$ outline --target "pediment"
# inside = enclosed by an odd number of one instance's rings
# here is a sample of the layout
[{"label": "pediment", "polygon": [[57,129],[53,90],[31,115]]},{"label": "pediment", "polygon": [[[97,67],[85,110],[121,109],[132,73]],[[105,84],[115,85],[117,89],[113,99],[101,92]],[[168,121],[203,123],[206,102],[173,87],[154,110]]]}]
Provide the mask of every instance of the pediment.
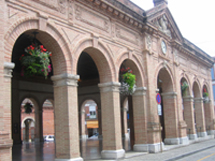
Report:
[{"label": "pediment", "polygon": [[161,7],[157,6],[159,7],[154,7],[154,8],[148,11],[147,12],[147,22],[151,24],[171,39],[177,40],[178,41],[182,43],[184,39],[172,16],[172,15],[169,10],[168,7]]}]

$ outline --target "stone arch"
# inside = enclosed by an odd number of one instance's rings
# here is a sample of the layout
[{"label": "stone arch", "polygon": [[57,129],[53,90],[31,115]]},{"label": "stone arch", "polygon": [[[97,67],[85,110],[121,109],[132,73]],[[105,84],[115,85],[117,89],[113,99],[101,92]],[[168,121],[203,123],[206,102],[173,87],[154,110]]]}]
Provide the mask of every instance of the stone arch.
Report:
[{"label": "stone arch", "polygon": [[192,91],[191,84],[190,80],[187,74],[182,73],[180,76],[180,80],[179,78],[180,82],[180,84],[183,79],[187,81],[186,82],[188,83],[188,91],[187,95],[192,95],[191,89]]},{"label": "stone arch", "polygon": [[99,103],[97,99],[93,97],[85,97],[87,98],[83,98],[83,99],[80,103],[80,110],[78,111],[82,112],[84,106],[87,101],[92,100],[97,104],[98,107],[99,105]]},{"label": "stone arch", "polygon": [[[211,93],[209,86],[209,84],[207,82],[203,82],[202,90],[202,92],[205,86],[208,94],[208,98],[210,99],[211,97],[210,93]],[[202,93],[202,95],[203,95],[203,94]]]},{"label": "stone arch", "polygon": [[192,87],[193,94],[194,98],[201,98],[202,96],[202,91],[199,89],[201,89],[200,86],[201,88],[200,83],[198,79],[196,80],[194,80]]},{"label": "stone arch", "polygon": [[54,99],[50,97],[46,97],[42,99],[42,107],[46,100],[47,100],[51,102],[54,108]]},{"label": "stone arch", "polygon": [[4,38],[5,40],[5,52],[5,61],[9,62],[11,61],[12,53],[13,48],[16,41],[18,39],[20,35],[24,33],[28,33],[28,34],[36,30],[40,32],[37,36],[37,39],[43,43],[49,51],[52,51],[53,55],[51,59],[54,67],[55,67],[54,72],[55,75],[60,74],[63,72],[71,72],[71,66],[70,61],[71,63],[72,56],[70,53],[71,49],[69,45],[69,41],[64,38],[64,34],[53,24],[49,22],[48,22],[45,30],[40,30],[39,25],[39,18],[35,17],[25,17],[18,20],[12,25],[11,26],[7,32]]},{"label": "stone arch", "polygon": [[169,88],[162,92],[170,92],[175,91],[175,87],[173,75],[172,69],[171,69],[167,63],[166,65],[164,61],[163,63],[160,63],[156,69],[155,72],[154,83],[157,87],[157,83],[158,77],[161,71],[164,75],[164,77],[163,75],[165,81],[166,81],[165,87],[168,86]]},{"label": "stone arch", "polygon": [[77,68],[78,60],[82,52],[85,52],[91,56],[97,67],[99,74],[100,79],[100,83],[111,82],[112,82],[116,81],[115,74],[116,72],[114,63],[110,53],[106,47],[100,42],[98,42],[98,46],[96,48],[94,45],[93,39],[89,38],[82,38],[78,43],[77,41],[76,46],[72,52],[73,54],[74,52],[74,58],[72,64],[72,71],[75,73],[77,73]]},{"label": "stone arch", "polygon": [[137,87],[141,87],[146,86],[146,80],[143,78],[146,78],[145,75],[143,67],[142,67],[140,62],[136,56],[135,55],[129,56],[129,52],[127,50],[123,50],[121,54],[118,55],[120,55],[116,60],[118,73],[117,71],[117,80],[119,76],[118,72],[119,74],[120,67],[122,63],[126,60],[129,60],[128,66],[132,69],[134,75],[135,73],[136,77],[136,83]]},{"label": "stone arch", "polygon": [[24,118],[21,123],[21,128],[25,126],[24,125],[25,120],[30,119],[34,120],[32,121],[35,122],[35,119],[33,117],[29,116],[28,116]]},{"label": "stone arch", "polygon": [[19,104],[21,105],[22,103],[25,99],[29,99],[34,105],[34,107],[35,111],[39,111],[40,104],[39,101],[35,95],[31,94],[25,94],[27,95],[23,95]]}]

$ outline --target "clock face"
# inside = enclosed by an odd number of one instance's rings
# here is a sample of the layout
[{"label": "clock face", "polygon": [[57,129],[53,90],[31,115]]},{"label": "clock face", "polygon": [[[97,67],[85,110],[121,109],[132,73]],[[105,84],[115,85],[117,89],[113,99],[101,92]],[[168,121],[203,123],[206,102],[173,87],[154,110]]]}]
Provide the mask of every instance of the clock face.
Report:
[{"label": "clock face", "polygon": [[167,49],[166,44],[162,39],[161,46],[161,47],[163,54],[166,54]]}]

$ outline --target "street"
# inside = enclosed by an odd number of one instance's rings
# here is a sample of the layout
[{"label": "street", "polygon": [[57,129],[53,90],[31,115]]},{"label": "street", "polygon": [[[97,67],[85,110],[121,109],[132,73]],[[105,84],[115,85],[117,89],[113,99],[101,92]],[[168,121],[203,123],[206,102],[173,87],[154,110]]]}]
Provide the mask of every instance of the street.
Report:
[{"label": "street", "polygon": [[180,159],[176,161],[215,161],[215,147],[212,148],[210,148],[208,149],[194,154]]}]

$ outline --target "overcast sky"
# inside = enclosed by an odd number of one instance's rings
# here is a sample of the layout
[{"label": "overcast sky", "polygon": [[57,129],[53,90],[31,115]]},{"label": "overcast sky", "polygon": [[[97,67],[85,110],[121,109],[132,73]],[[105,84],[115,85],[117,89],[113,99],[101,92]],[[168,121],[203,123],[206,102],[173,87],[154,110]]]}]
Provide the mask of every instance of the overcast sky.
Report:
[{"label": "overcast sky", "polygon": [[[168,8],[169,8],[180,31],[183,36],[184,37],[193,43],[204,51],[209,55],[211,56],[215,56],[215,4],[215,0],[168,0]],[[145,10],[147,10],[153,7],[153,0],[130,0]]]}]

